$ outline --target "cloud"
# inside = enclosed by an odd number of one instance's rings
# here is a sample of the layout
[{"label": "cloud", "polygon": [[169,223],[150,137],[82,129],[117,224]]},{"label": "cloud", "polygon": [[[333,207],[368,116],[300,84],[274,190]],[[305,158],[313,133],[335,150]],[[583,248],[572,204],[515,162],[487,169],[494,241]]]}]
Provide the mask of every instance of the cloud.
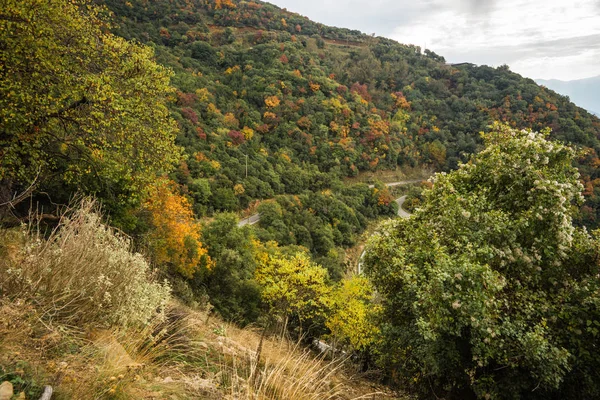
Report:
[{"label": "cloud", "polygon": [[463,7],[464,7],[466,12],[476,15],[484,15],[488,14],[492,10],[493,10],[496,4],[496,0],[462,0],[461,2]]},{"label": "cloud", "polygon": [[523,49],[519,49],[522,54],[523,51],[532,52],[539,57],[556,56],[571,56],[592,50],[599,51],[600,33],[590,35],[573,37],[533,43]]},{"label": "cloud", "polygon": [[600,52],[593,50],[581,54],[565,57],[552,57],[521,59],[511,64],[511,69],[525,76],[543,79],[576,80],[599,75],[598,69],[596,66],[600,64]]},{"label": "cloud", "polygon": [[[509,64],[513,70],[530,77],[538,78],[553,73],[559,74],[555,78],[566,79],[576,79],[599,74],[597,53],[600,54],[600,17],[595,4],[588,0],[575,0],[571,6],[566,6],[559,0],[550,0],[541,8],[531,0],[505,0],[500,3],[491,2],[486,13],[478,15],[458,8],[427,15],[412,23],[398,26],[390,36],[401,42],[425,45],[452,62],[468,61],[478,64],[496,65]],[[548,66],[552,62],[556,67]]]},{"label": "cloud", "polygon": [[379,35],[388,35],[398,26],[408,24],[425,14],[439,8],[440,0],[429,0],[409,2],[392,0],[350,0],[342,4],[334,0],[305,0],[301,2],[294,0],[274,0],[273,3],[281,7],[308,17],[315,21],[335,26],[361,30],[366,33],[375,32]]},{"label": "cloud", "polygon": [[595,34],[586,36],[552,40],[535,42],[524,44],[511,46],[511,45],[488,47],[482,47],[475,50],[468,48],[453,48],[447,50],[446,56],[449,60],[458,62],[467,60],[475,55],[481,64],[497,65],[505,63],[510,64],[525,59],[574,57],[589,52],[600,52],[598,48],[594,49],[600,41],[600,34]]}]

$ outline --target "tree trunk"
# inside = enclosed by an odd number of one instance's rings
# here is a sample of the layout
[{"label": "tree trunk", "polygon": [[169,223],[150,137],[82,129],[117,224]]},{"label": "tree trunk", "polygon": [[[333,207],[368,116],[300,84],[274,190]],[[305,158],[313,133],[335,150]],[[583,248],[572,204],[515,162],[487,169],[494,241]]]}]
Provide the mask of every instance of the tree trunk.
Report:
[{"label": "tree trunk", "polygon": [[287,329],[288,319],[288,315],[286,314],[284,325],[281,334],[281,340],[283,340]]}]

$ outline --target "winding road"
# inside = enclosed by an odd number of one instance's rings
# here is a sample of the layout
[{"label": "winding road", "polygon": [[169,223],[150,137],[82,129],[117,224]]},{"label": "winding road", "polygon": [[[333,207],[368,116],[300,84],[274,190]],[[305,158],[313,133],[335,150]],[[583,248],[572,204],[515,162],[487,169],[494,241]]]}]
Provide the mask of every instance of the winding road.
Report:
[{"label": "winding road", "polygon": [[[255,224],[260,221],[260,214],[258,213],[243,219],[238,222],[238,227],[242,227],[247,225],[251,225]],[[407,212],[402,208],[402,205],[406,199],[406,195],[405,195],[395,200],[398,205],[398,216],[403,218],[407,218],[411,215]],[[390,187],[406,185],[421,182],[425,179],[416,179],[414,180],[406,180],[393,182],[384,184],[385,186]],[[369,188],[374,188],[376,185],[369,185]],[[359,274],[360,272],[360,262],[359,264]],[[362,254],[361,257],[362,260]]]},{"label": "winding road", "polygon": [[[407,195],[405,195],[395,200],[398,205],[398,210],[397,215],[402,218],[408,218],[412,215],[402,208],[402,206],[405,201],[407,197]],[[363,250],[359,258],[359,260],[357,266],[357,270],[358,274],[362,274],[362,260],[365,254],[366,250]]]},{"label": "winding road", "polygon": [[260,221],[260,214],[258,213],[250,216],[239,221],[238,226],[238,227],[242,227],[246,225],[252,225]]},{"label": "winding road", "polygon": [[410,217],[411,214],[406,211],[402,208],[403,204],[405,201],[407,197],[407,195],[405,195],[395,200],[398,205],[398,210],[397,215],[403,218],[407,218]]}]

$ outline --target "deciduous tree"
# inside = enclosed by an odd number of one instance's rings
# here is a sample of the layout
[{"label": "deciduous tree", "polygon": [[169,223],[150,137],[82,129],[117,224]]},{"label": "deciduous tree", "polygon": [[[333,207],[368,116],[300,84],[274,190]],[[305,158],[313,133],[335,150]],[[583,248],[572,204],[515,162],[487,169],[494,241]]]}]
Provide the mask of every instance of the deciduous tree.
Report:
[{"label": "deciduous tree", "polygon": [[200,268],[212,268],[213,263],[202,243],[200,225],[195,219],[190,205],[186,198],[178,194],[175,183],[164,179],[159,179],[149,191],[148,199],[144,205],[149,211],[153,229],[150,234],[149,239],[155,261],[160,264],[165,263],[172,265],[178,273],[187,278],[191,278]]},{"label": "deciduous tree", "polygon": [[161,171],[168,170],[180,155],[174,141],[177,128],[165,105],[167,98],[173,91],[169,85],[171,71],[154,62],[152,49],[117,37],[107,32],[108,27],[104,20],[105,10],[86,1],[5,0],[2,5],[0,20],[0,66],[0,180],[2,184],[22,185],[31,182],[37,176],[42,180],[59,180],[90,192],[108,188],[127,191],[133,197]]},{"label": "deciduous tree", "polygon": [[367,253],[365,266],[384,302],[382,361],[394,376],[430,395],[457,398],[473,396],[496,399],[537,398],[595,398],[599,393],[597,373],[600,361],[597,349],[600,295],[598,239],[572,224],[573,206],[581,201],[579,174],[572,164],[574,150],[562,144],[547,140],[548,132],[539,133],[496,124],[492,133],[484,136],[487,147],[455,172],[436,174],[432,189],[424,191],[425,200],[411,219],[390,224],[373,240]]},{"label": "deciduous tree", "polygon": [[256,279],[262,286],[262,299],[270,308],[271,312],[281,315],[286,321],[292,315],[297,316],[301,327],[306,321],[323,316],[328,308],[328,300],[330,289],[327,283],[328,275],[327,270],[312,262],[306,253],[300,252],[292,256],[285,256],[279,253],[273,255],[264,253],[256,269],[255,275]]},{"label": "deciduous tree", "polygon": [[343,280],[331,295],[331,312],[325,324],[331,332],[331,337],[336,344],[349,345],[351,349],[359,351],[367,350],[377,338],[379,331],[374,318],[380,308],[372,302],[373,294],[373,288],[371,283],[365,276],[355,276],[351,278]]}]

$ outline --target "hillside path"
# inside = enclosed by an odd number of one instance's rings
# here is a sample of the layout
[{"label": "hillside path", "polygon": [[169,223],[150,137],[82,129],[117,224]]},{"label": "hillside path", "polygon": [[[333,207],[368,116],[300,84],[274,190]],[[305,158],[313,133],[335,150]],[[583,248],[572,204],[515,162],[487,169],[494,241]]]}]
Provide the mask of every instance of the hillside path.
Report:
[{"label": "hillside path", "polygon": [[[260,215],[261,214],[257,213],[243,219],[238,222],[238,227],[242,227],[247,225],[251,225],[255,224],[260,221]],[[406,199],[406,195],[395,200],[398,205],[398,216],[405,218],[409,217],[411,215],[402,209],[402,205]],[[387,183],[386,182],[385,186],[390,187],[406,185],[423,181],[424,179],[416,179],[414,180],[406,180]],[[375,185],[369,185],[369,188],[373,188]]]},{"label": "hillside path", "polygon": [[[407,197],[407,195],[405,195],[395,200],[398,205],[398,211],[397,215],[402,218],[408,218],[412,215],[401,207],[405,201]],[[363,250],[359,258],[358,265],[357,263],[357,268],[358,274],[362,274],[362,261],[366,251],[367,250]]]}]

